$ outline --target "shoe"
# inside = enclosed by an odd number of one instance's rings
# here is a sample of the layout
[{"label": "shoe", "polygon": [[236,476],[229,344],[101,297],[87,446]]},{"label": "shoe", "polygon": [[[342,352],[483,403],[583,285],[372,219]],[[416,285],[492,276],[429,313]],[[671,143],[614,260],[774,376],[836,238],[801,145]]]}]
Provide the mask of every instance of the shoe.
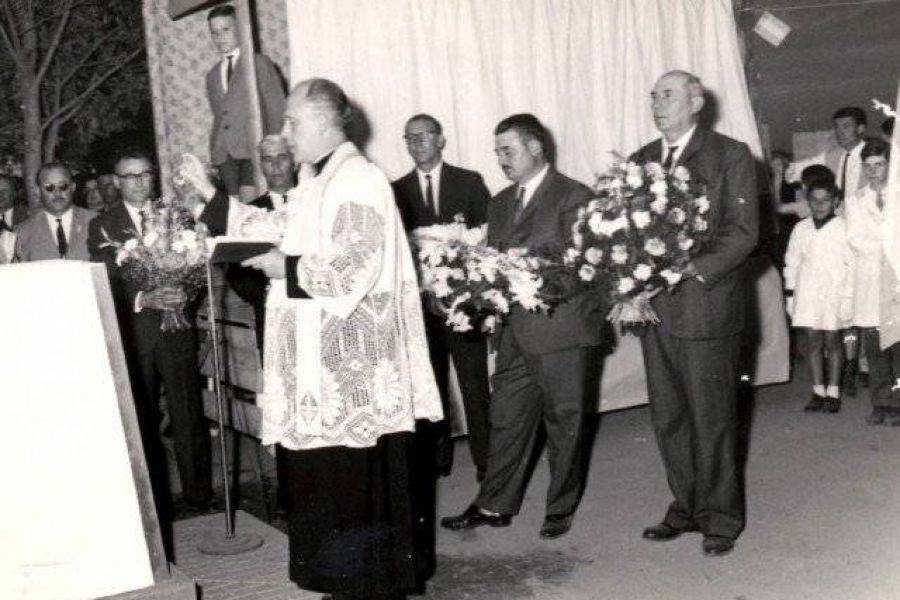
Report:
[{"label": "shoe", "polygon": [[735,543],[733,539],[717,536],[707,536],[703,538],[702,547],[704,555],[709,556],[723,556],[729,554],[734,548]]},{"label": "shoe", "polygon": [[892,427],[896,427],[900,426],[900,412],[896,409],[892,409],[894,410],[887,411],[886,418],[887,424]]},{"label": "shoe", "polygon": [[869,387],[870,378],[869,373],[865,372],[859,372],[858,375],[858,381],[859,387],[865,388]]},{"label": "shoe", "polygon": [[569,532],[574,515],[547,515],[540,529],[540,537],[547,539],[554,539],[562,536]]},{"label": "shoe", "polygon": [[828,413],[836,413],[840,411],[841,407],[841,399],[839,398],[826,397],[824,401],[823,412]]},{"label": "shoe", "polygon": [[511,515],[487,515],[482,513],[477,506],[471,504],[462,514],[455,516],[442,518],[440,524],[442,528],[458,531],[472,529],[481,526],[487,525],[493,527],[505,527],[511,524]]},{"label": "shoe", "polygon": [[806,412],[821,412],[824,406],[825,401],[825,397],[820,396],[814,393],[813,393],[809,402],[805,405],[804,410]]},{"label": "shoe", "polygon": [[847,397],[855,397],[857,393],[858,362],[854,360],[855,361],[845,361],[843,366],[840,387],[843,394]]},{"label": "shoe", "polygon": [[662,522],[656,525],[648,527],[642,532],[642,538],[653,541],[666,541],[674,539],[678,537],[683,533],[699,531],[699,528],[694,525],[678,528],[672,526],[664,522]]},{"label": "shoe", "polygon": [[882,425],[885,421],[886,415],[885,410],[881,407],[874,407],[870,415],[865,420],[866,424],[872,426]]}]

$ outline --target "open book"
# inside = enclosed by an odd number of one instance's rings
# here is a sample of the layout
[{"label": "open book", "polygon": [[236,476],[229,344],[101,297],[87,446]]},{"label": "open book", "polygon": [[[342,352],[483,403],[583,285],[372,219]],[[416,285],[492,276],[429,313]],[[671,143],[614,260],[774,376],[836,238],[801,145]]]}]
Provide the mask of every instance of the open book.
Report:
[{"label": "open book", "polygon": [[228,236],[219,236],[206,240],[210,250],[210,257],[209,261],[214,264],[238,263],[255,256],[263,254],[276,247],[272,241]]}]

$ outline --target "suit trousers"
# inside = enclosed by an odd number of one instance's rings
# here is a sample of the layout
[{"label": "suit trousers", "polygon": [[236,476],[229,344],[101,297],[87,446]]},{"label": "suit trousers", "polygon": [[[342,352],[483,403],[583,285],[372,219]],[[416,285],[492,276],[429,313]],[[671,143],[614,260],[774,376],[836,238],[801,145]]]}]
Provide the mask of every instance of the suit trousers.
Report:
[{"label": "suit trousers", "polygon": [[[211,478],[211,456],[209,432],[203,410],[198,371],[196,330],[188,329],[174,332],[158,332],[154,344],[140,344],[137,349],[136,373],[134,379],[135,395],[141,398],[136,403],[144,417],[140,419],[146,447],[149,438],[156,437],[148,443],[156,454],[159,435],[158,393],[161,382],[165,389],[177,464],[184,498],[189,504],[202,506],[212,499]],[[165,469],[165,461],[162,466],[156,465],[153,470]],[[158,454],[153,460],[159,460]]]},{"label": "suit trousers", "polygon": [[880,346],[880,334],[877,327],[860,328],[862,341],[869,368],[869,384],[872,406],[880,408],[900,409],[896,394],[892,394],[892,387],[900,376],[900,344],[895,344],[884,350]]},{"label": "suit trousers", "polygon": [[446,414],[448,414],[449,394],[449,360],[451,356],[456,371],[465,412],[468,435],[469,448],[475,465],[481,471],[485,470],[487,461],[489,430],[489,409],[490,399],[489,376],[487,362],[487,340],[481,333],[457,333],[445,325],[444,319],[426,312],[426,328],[432,365]]},{"label": "suit trousers", "polygon": [[648,327],[642,343],[650,401],[651,419],[674,500],[663,522],[677,528],[695,525],[705,534],[735,539],[744,527],[744,510],[735,458],[736,444],[736,390],[737,368],[740,350],[740,335],[708,339],[686,339],[672,336],[663,325]]},{"label": "suit trousers", "polygon": [[524,351],[515,339],[514,331],[507,328],[502,331],[499,344],[490,410],[491,426],[487,470],[475,504],[484,509],[510,515],[518,514],[525,491],[531,462],[541,424],[545,426],[550,480],[546,498],[546,515],[569,515],[575,511],[582,489],[584,473],[582,459],[584,432],[583,421],[589,395],[587,386],[598,355],[595,347],[576,347],[545,354],[534,354]]}]

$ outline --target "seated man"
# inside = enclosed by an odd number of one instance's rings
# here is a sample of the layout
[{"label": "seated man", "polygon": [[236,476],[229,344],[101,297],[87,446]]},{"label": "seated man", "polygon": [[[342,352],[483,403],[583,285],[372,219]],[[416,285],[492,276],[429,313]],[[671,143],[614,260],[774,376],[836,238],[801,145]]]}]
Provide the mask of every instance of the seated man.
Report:
[{"label": "seated man", "polygon": [[53,259],[89,260],[87,246],[88,224],[97,214],[93,211],[72,205],[76,186],[71,171],[66,165],[59,163],[47,163],[39,171],[37,177],[40,192],[41,208],[16,228],[15,256],[18,261],[24,262]]},{"label": "seated man", "polygon": [[28,218],[28,208],[26,204],[17,202],[17,189],[15,179],[10,176],[0,173],[0,264],[5,264],[13,261],[15,250],[15,237],[14,228]]}]

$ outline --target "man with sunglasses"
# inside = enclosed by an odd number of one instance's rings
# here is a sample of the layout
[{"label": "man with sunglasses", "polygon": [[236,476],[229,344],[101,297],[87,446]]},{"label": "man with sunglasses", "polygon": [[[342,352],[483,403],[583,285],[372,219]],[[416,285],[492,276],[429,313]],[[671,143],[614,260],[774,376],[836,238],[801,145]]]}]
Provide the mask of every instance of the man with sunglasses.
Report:
[{"label": "man with sunglasses", "polygon": [[91,261],[106,263],[113,294],[149,471],[155,499],[162,524],[168,522],[171,512],[165,453],[159,435],[159,383],[165,388],[177,464],[184,499],[188,505],[200,510],[208,509],[212,497],[210,443],[208,429],[203,412],[198,373],[196,332],[193,328],[164,332],[160,328],[163,311],[183,304],[187,298],[182,290],[171,288],[144,290],[125,278],[115,259],[116,250],[108,241],[123,243],[141,231],[153,209],[153,170],[151,160],[140,151],[128,151],[120,156],[114,167],[115,178],[122,200],[91,222],[88,243]]},{"label": "man with sunglasses", "polygon": [[89,258],[87,246],[88,224],[97,214],[93,211],[72,205],[76,186],[71,171],[66,165],[59,163],[47,163],[39,171],[37,177],[40,192],[41,208],[18,226],[15,244],[15,258],[21,262],[57,259],[82,260],[86,262]]}]

